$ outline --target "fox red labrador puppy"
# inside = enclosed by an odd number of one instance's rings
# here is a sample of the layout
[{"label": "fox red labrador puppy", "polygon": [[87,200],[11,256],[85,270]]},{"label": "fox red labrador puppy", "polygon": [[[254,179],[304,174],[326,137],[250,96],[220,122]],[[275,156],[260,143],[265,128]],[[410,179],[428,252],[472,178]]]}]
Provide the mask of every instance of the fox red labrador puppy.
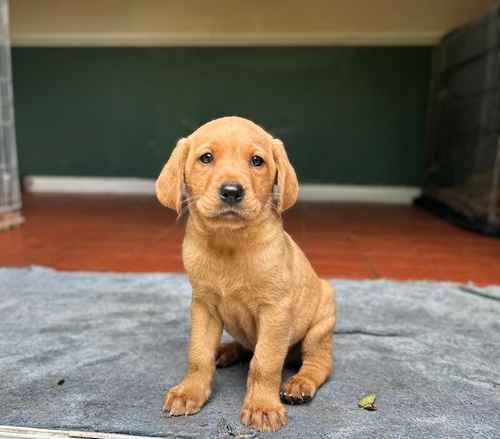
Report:
[{"label": "fox red labrador puppy", "polygon": [[[251,357],[245,398],[241,410],[241,422],[262,431],[276,431],[287,424],[287,412],[281,401],[294,404],[309,401],[332,371],[332,336],[335,324],[335,292],[328,283],[317,276],[304,254],[283,228],[281,213],[297,201],[298,181],[282,143],[251,121],[238,117],[225,117],[209,122],[178,142],[156,183],[156,192],[160,203],[181,213],[185,206],[189,213],[183,245],[183,259],[192,287],[192,329],[187,372],[183,380],[166,394],[163,408],[173,416],[194,414],[200,410],[210,395],[216,365],[227,366]],[[290,378],[280,391],[283,365],[288,353],[294,345],[300,348],[301,366],[297,374]],[[233,336],[234,341],[220,345],[223,329]]]}]

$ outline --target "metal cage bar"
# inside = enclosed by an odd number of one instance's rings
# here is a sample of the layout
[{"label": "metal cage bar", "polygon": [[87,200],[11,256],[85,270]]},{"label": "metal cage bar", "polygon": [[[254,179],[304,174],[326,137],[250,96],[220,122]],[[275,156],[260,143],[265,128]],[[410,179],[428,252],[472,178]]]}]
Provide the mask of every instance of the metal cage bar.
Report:
[{"label": "metal cage bar", "polygon": [[9,27],[8,0],[0,0],[0,214],[16,211],[21,208],[21,199],[18,170],[15,129],[12,80],[11,59]]}]

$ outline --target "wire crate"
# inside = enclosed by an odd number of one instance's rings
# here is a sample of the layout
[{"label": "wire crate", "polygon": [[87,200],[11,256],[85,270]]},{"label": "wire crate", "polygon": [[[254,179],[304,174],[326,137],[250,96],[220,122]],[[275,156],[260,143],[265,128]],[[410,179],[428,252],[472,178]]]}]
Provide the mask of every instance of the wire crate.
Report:
[{"label": "wire crate", "polygon": [[8,0],[0,0],[0,230],[6,229],[22,222],[22,217],[20,213],[21,205],[21,200],[16,145],[11,65],[11,59],[9,29]]},{"label": "wire crate", "polygon": [[427,150],[423,196],[416,202],[463,226],[487,234],[500,236],[500,9],[496,7],[481,19],[446,35],[435,50],[433,61],[426,144]]}]

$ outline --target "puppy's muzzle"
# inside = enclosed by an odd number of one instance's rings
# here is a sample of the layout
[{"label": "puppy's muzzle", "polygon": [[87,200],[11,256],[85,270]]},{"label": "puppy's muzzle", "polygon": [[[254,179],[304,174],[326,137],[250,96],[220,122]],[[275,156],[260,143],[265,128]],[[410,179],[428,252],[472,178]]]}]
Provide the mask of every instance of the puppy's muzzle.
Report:
[{"label": "puppy's muzzle", "polygon": [[221,201],[229,205],[234,205],[239,203],[243,200],[245,192],[243,187],[240,183],[236,182],[226,182],[221,185],[219,192],[219,196]]}]

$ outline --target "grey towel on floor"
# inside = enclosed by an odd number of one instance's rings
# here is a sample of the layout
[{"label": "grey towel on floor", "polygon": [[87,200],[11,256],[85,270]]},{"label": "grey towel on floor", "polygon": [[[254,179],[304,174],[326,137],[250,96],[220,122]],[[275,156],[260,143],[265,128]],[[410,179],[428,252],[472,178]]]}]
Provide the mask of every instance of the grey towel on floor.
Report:
[{"label": "grey towel on floor", "polygon": [[[239,410],[244,394],[247,365],[240,365],[217,371],[214,391],[208,404],[196,416],[169,418],[160,412],[164,392],[181,379],[186,368],[189,328],[190,287],[185,276],[173,274],[112,274],[80,272],[70,273],[35,267],[26,269],[0,269],[0,424],[172,437],[232,438],[244,431],[239,424]],[[477,288],[448,283],[337,280],[338,322],[335,343],[335,374],[320,390],[311,404],[289,407],[289,425],[273,437],[294,438],[500,438],[500,287]],[[370,413],[357,407],[358,399],[370,392],[376,393],[378,410]]]}]

